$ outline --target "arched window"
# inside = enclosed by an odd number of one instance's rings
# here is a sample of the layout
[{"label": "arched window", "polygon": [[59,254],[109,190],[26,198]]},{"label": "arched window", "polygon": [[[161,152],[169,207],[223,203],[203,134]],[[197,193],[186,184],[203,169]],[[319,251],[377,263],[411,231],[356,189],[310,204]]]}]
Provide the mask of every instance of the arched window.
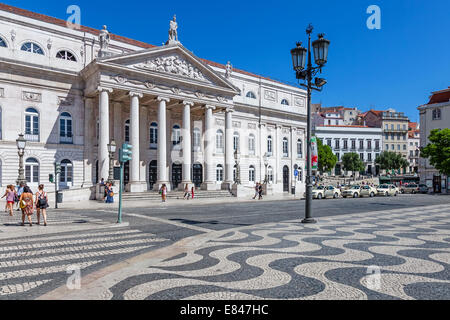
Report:
[{"label": "arched window", "polygon": [[224,151],[224,141],[223,132],[222,130],[218,130],[216,134],[216,153],[223,153]]},{"label": "arched window", "polygon": [[256,174],[255,168],[252,164],[249,168],[249,182],[254,183],[255,183],[256,179],[256,177],[255,172]]},{"label": "arched window", "polygon": [[223,182],[224,172],[223,166],[221,165],[217,165],[216,172],[216,181],[219,182]]},{"label": "arched window", "polygon": [[240,147],[240,136],[238,132],[234,132],[233,139],[233,145],[234,151],[239,151]]},{"label": "arched window", "polygon": [[71,161],[66,159],[61,161],[61,168],[60,181],[60,185],[63,187],[69,187],[73,185],[73,165]]},{"label": "arched window", "polygon": [[5,47],[6,49],[7,46],[6,41],[2,38],[0,36],[0,47]]},{"label": "arched window", "polygon": [[249,91],[246,96],[248,98],[253,99],[257,99],[255,94],[251,91]]},{"label": "arched window", "polygon": [[57,52],[56,58],[70,61],[77,62],[76,58],[71,52],[64,50]]},{"label": "arched window", "polygon": [[125,133],[124,138],[125,142],[128,143],[130,142],[130,120],[127,120],[125,123],[125,128],[124,128],[125,130],[124,135]]},{"label": "arched window", "polygon": [[193,143],[194,151],[198,151],[197,152],[201,150],[201,130],[198,128],[194,128],[193,133]]},{"label": "arched window", "polygon": [[273,154],[273,140],[271,136],[268,136],[267,141],[267,154],[268,156],[272,156]]},{"label": "arched window", "polygon": [[301,139],[298,139],[297,144],[297,154],[298,158],[303,158],[303,144]]},{"label": "arched window", "polygon": [[289,157],[289,142],[288,138],[284,138],[283,141],[283,157]]},{"label": "arched window", "polygon": [[25,112],[25,138],[27,141],[38,142],[39,140],[39,114],[37,110],[33,108],[28,108]]},{"label": "arched window", "polygon": [[31,42],[26,42],[28,43],[24,43],[21,48],[21,51],[29,52],[37,54],[44,55],[44,52],[40,46],[35,43]]},{"label": "arched window", "polygon": [[39,184],[39,163],[37,159],[33,158],[28,158],[25,163],[25,178],[28,184],[37,185]]},{"label": "arched window", "polygon": [[283,99],[281,103],[283,105],[289,106],[289,103],[287,99]]},{"label": "arched window", "polygon": [[70,114],[66,112],[65,112],[61,114],[60,119],[60,143],[63,144],[72,144],[73,142],[72,122],[72,118]]},{"label": "arched window", "polygon": [[274,178],[273,173],[273,169],[270,165],[267,170],[267,178],[269,183],[273,184]]},{"label": "arched window", "polygon": [[256,143],[255,140],[255,136],[252,134],[250,134],[249,137],[249,153],[250,155],[254,155],[255,153],[255,147]]},{"label": "arched window", "polygon": [[153,150],[157,149],[158,141],[158,125],[156,122],[152,122],[150,126],[150,148]]}]

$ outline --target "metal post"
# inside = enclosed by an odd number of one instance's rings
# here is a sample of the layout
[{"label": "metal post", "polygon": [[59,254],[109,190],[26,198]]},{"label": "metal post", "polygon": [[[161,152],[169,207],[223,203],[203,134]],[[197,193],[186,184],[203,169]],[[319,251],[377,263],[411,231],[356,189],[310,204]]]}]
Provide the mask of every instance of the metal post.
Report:
[{"label": "metal post", "polygon": [[110,165],[109,163],[109,173],[108,182],[113,184],[114,182],[114,155],[111,151],[109,154]]},{"label": "metal post", "polygon": [[124,164],[122,161],[120,164],[120,179],[119,198],[119,207],[118,218],[118,222],[116,223],[121,224],[122,222],[122,203],[123,189],[124,171]]},{"label": "metal post", "polygon": [[57,169],[57,165],[55,161],[54,166],[55,182],[54,180],[55,188],[55,209],[58,209],[58,180]]},{"label": "metal post", "polygon": [[312,134],[311,108],[312,72],[313,70],[311,58],[311,34],[313,30],[312,26],[309,26],[307,30],[308,38],[308,54],[307,77],[307,159],[306,196],[305,215],[305,219],[301,222],[305,224],[310,223],[317,223],[312,217],[312,177],[312,148],[311,144]]}]

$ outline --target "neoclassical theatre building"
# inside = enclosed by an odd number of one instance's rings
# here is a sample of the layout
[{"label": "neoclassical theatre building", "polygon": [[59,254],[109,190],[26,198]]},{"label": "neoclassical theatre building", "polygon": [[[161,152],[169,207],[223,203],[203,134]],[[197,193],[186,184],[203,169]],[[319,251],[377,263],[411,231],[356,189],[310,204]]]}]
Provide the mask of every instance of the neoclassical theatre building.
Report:
[{"label": "neoclassical theatre building", "polygon": [[[206,190],[230,190],[238,176],[242,187],[248,190],[267,177],[269,193],[290,192],[293,185],[302,195],[305,181],[306,92],[296,87],[233,68],[231,63],[224,65],[200,58],[184,47],[175,17],[170,23],[169,38],[165,45],[155,46],[108,33],[106,26],[101,31],[81,26],[77,29],[69,28],[64,21],[6,5],[0,3],[0,182],[2,186],[14,183],[18,177],[19,158],[16,143],[19,134],[23,133],[27,141],[24,158],[25,176],[31,188],[44,183],[50,190],[49,176],[53,171],[54,162],[62,163],[62,171],[59,181],[60,188],[65,189],[65,199],[90,198],[101,178],[108,179],[110,166],[109,144],[114,141],[119,148],[125,141],[133,146],[133,159],[125,167],[125,183],[129,192],[143,192],[156,189],[165,183],[170,190],[183,188],[187,184]],[[117,151],[113,162],[116,169],[119,165]]]}]

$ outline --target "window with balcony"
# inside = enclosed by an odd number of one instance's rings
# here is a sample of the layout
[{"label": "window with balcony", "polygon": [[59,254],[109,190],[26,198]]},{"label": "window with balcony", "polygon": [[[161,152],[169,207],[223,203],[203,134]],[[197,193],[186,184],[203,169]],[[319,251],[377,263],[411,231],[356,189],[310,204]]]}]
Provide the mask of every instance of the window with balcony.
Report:
[{"label": "window with balcony", "polygon": [[73,142],[73,136],[72,127],[73,129],[72,122],[72,118],[70,114],[66,112],[65,112],[61,114],[60,119],[60,143],[63,144],[72,144]]},{"label": "window with balcony", "polygon": [[27,108],[25,114],[25,138],[27,141],[38,142],[39,140],[39,114],[37,110],[33,108]]}]

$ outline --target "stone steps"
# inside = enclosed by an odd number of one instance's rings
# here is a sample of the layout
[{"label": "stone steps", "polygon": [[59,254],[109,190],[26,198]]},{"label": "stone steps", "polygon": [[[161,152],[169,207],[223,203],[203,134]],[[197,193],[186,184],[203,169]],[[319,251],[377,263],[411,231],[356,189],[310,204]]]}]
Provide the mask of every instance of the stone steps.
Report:
[{"label": "stone steps", "polygon": [[[123,198],[124,201],[144,200],[159,201],[161,200],[161,196],[158,192],[152,191],[153,192],[137,193],[124,193]],[[234,196],[228,191],[223,191],[220,190],[216,191],[195,191],[194,195],[196,199],[205,199],[226,198],[230,198]],[[168,192],[167,199],[183,199],[184,193],[183,191],[176,191],[172,192]]]}]

